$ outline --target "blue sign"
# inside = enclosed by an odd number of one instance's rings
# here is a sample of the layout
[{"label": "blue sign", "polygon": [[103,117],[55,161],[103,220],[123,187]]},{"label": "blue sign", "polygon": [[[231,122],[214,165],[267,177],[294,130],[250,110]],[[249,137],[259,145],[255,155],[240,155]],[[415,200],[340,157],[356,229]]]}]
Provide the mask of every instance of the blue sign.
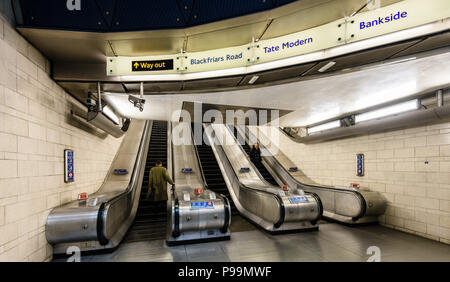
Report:
[{"label": "blue sign", "polygon": [[115,169],[114,172],[115,175],[124,175],[128,174],[128,173],[127,169]]},{"label": "blue sign", "polygon": [[64,154],[65,174],[65,182],[73,182],[74,180],[74,152],[71,150],[66,150],[68,149],[64,150]]},{"label": "blue sign", "polygon": [[357,176],[364,176],[364,154],[357,154]]},{"label": "blue sign", "polygon": [[286,49],[298,47],[304,45],[313,43],[313,38],[311,37],[307,37],[309,38],[299,39],[295,40],[297,41],[289,41],[285,42],[280,45],[270,46],[266,46],[262,47],[264,51],[265,54],[269,53],[282,51]]},{"label": "blue sign", "polygon": [[290,172],[294,172],[298,171],[298,168],[296,167],[290,167],[289,170]]},{"label": "blue sign", "polygon": [[290,197],[289,199],[291,203],[305,203],[309,202],[308,198],[305,196],[299,196],[295,197]]},{"label": "blue sign", "polygon": [[378,17],[378,18],[371,21],[364,22],[360,22],[360,30],[369,28],[374,26],[381,25],[387,23],[392,22],[403,19],[407,17],[407,13],[406,11],[400,12],[400,11],[395,14],[392,14],[392,12],[389,16],[383,17]]},{"label": "blue sign", "polygon": [[243,167],[239,170],[242,172],[249,172],[250,170],[251,169],[247,167]]},{"label": "blue sign", "polygon": [[192,173],[193,171],[193,169],[191,168],[182,168],[181,171],[183,173]]},{"label": "blue sign", "polygon": [[209,202],[191,202],[190,205],[191,209],[200,208],[214,208],[213,203],[212,201],[207,201]]}]

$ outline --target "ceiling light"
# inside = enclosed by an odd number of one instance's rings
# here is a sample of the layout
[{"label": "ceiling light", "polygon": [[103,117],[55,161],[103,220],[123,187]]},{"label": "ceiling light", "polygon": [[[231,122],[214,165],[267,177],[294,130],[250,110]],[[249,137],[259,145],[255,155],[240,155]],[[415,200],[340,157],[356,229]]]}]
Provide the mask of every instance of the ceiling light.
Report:
[{"label": "ceiling light", "polygon": [[307,128],[307,133],[309,134],[313,133],[330,129],[340,127],[341,125],[340,120],[336,120],[331,122],[330,122],[315,126]]},{"label": "ceiling light", "polygon": [[413,100],[391,106],[386,107],[376,110],[360,114],[355,116],[355,121],[356,123],[365,121],[379,118],[397,114],[402,113],[408,111],[415,110],[419,108],[420,104],[418,99],[414,99],[416,100]]},{"label": "ceiling light", "polygon": [[256,75],[255,75],[249,80],[248,84],[252,84],[260,77]]},{"label": "ceiling light", "polygon": [[324,72],[336,64],[336,62],[332,61],[331,61],[325,65],[318,70],[318,72]]}]

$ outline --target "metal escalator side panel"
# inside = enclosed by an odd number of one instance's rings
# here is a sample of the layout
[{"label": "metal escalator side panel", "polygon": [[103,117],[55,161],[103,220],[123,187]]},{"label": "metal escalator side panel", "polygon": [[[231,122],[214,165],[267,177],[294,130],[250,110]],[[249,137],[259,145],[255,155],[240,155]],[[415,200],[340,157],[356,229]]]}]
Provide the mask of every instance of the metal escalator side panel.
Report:
[{"label": "metal escalator side panel", "polygon": [[[322,205],[319,198],[312,195],[304,195],[308,198],[308,202],[300,204],[295,203],[295,204],[290,201],[290,196],[303,195],[303,191],[299,189],[297,183],[290,181],[285,181],[287,176],[279,175],[285,173],[284,171],[279,169],[275,166],[269,166],[271,172],[266,168],[266,173],[272,173],[277,174],[271,178],[276,178],[281,180],[283,184],[288,184],[290,190],[286,195],[281,197],[277,193],[276,195],[280,200],[280,221],[282,217],[285,222],[308,221],[316,223],[322,215]],[[234,129],[237,135],[245,142],[250,139],[247,137],[241,126],[235,126]],[[273,158],[265,158],[262,161],[269,162],[268,166],[273,162]],[[282,224],[276,223],[277,227]],[[258,141],[255,137],[254,141]]]},{"label": "metal escalator side panel", "polygon": [[[49,243],[53,244],[55,253],[64,249],[63,245],[68,243],[75,244],[82,242],[92,242],[92,248],[99,248],[98,241],[102,241],[103,245],[106,243],[105,236],[103,236],[104,226],[105,207],[107,203],[124,196],[135,186],[137,176],[126,177],[126,181],[115,181],[117,176],[112,173],[120,161],[120,155],[127,151],[130,156],[135,156],[134,167],[139,161],[140,157],[143,153],[137,147],[134,151],[128,151],[127,146],[127,140],[136,138],[132,135],[134,131],[143,133],[138,141],[142,143],[145,138],[145,129],[148,128],[148,123],[136,121],[131,124],[131,129],[125,136],[110,167],[104,182],[97,192],[90,195],[88,201],[80,201],[76,200],[63,205],[52,210],[47,218],[46,227],[46,237]],[[132,170],[134,176],[134,170],[130,167],[125,168]],[[131,162],[126,165],[130,166]]]},{"label": "metal escalator side panel", "polygon": [[[275,155],[263,156],[265,162],[280,174],[285,181],[297,186],[305,191],[316,193],[320,198],[322,202],[324,211],[324,216],[340,221],[344,221],[348,223],[356,222],[364,217],[371,216],[376,222],[376,216],[384,213],[386,206],[386,200],[377,192],[371,192],[362,190],[346,189],[341,188],[307,184],[302,183],[295,178],[295,173],[288,172],[286,168],[278,161]],[[251,137],[256,138],[249,128],[245,132]],[[282,152],[280,155],[282,159],[292,163]],[[365,196],[370,197],[370,200],[366,199]],[[257,128],[259,134],[261,134],[260,130]],[[270,142],[269,146],[274,146]]]},{"label": "metal escalator side panel", "polygon": [[[172,171],[175,176],[177,184],[176,190],[172,195],[172,202],[176,205],[172,209],[173,222],[172,226],[173,230],[168,240],[169,244],[175,243],[179,244],[185,241],[192,241],[218,239],[225,236],[229,237],[228,230],[221,232],[227,223],[226,216],[226,208],[224,199],[206,188],[200,166],[192,140],[191,128],[189,123],[182,122],[180,123],[173,123],[173,128],[172,133],[170,155],[173,161],[173,167]],[[198,203],[208,203],[209,206],[205,208],[191,205]],[[197,195],[193,192],[195,188],[203,188],[203,193]],[[181,170],[188,167],[193,170],[187,173]]]},{"label": "metal escalator side panel", "polygon": [[[282,202],[276,196],[265,191],[261,191],[247,187],[240,182],[233,167],[224,150],[220,144],[216,139],[215,130],[211,127],[204,125],[206,136],[217,160],[234,203],[240,214],[244,216],[254,223],[259,225],[270,232],[279,227],[285,219],[281,211],[282,207]],[[258,195],[262,193],[262,197]]]},{"label": "metal escalator side panel", "polygon": [[386,199],[380,196],[380,193],[373,191],[369,191],[361,190],[363,191],[359,191],[366,204],[366,208],[364,216],[377,216],[384,213],[385,212],[387,207],[387,203]]},{"label": "metal escalator side panel", "polygon": [[97,240],[97,218],[100,206],[92,207],[85,207],[79,208],[78,203],[74,202],[69,205],[65,205],[61,207],[53,209],[47,218],[46,225],[46,239],[51,244],[56,244],[72,242],[79,242]]},{"label": "metal escalator side panel", "polygon": [[[145,166],[145,162],[150,141],[150,134],[153,123],[148,121],[143,131],[142,137],[138,149],[139,153],[134,164],[130,184],[127,188],[125,193],[107,201],[104,206],[103,217],[98,219],[102,221],[101,225],[103,226],[102,233],[98,236],[111,242],[108,244],[112,247],[117,246],[122,240],[134,220],[138,206],[140,193],[141,192],[144,175]],[[130,146],[134,146],[133,144],[129,144]]]}]

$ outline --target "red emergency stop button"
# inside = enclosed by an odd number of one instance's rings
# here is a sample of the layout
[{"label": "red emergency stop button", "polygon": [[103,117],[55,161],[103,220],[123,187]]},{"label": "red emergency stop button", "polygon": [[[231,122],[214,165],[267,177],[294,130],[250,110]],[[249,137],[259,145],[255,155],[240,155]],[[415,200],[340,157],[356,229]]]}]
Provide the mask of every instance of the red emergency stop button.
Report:
[{"label": "red emergency stop button", "polygon": [[87,200],[88,198],[88,194],[84,192],[79,194],[78,195],[78,200]]},{"label": "red emergency stop button", "polygon": [[198,195],[202,194],[203,191],[202,188],[194,188],[194,191],[195,195]]}]

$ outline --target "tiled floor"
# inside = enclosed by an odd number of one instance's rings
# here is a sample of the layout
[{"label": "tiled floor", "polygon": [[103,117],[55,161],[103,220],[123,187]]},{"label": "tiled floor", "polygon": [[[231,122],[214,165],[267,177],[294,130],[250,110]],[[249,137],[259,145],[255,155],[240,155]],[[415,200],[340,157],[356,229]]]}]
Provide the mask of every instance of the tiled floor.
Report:
[{"label": "tiled floor", "polygon": [[[166,246],[163,240],[122,244],[115,252],[107,254],[83,256],[82,261],[182,261],[263,261],[367,261],[370,255],[366,254],[368,247],[375,246],[380,249],[381,261],[445,261],[450,262],[450,246],[437,242],[380,226],[348,227],[331,223],[320,225],[320,230],[313,232],[280,235],[272,236],[260,230],[252,230],[232,233],[231,240],[225,241],[170,247]],[[64,261],[64,259],[59,259],[55,261]]]}]

